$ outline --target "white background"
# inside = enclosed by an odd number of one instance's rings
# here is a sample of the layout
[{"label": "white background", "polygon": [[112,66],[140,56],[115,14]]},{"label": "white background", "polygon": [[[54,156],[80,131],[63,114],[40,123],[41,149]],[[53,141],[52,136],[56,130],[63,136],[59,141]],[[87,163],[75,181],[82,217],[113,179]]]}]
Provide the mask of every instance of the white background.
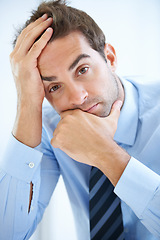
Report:
[{"label": "white background", "polygon": [[[117,73],[120,75],[147,75],[155,77],[160,77],[160,20],[160,0],[75,0],[70,1],[70,5],[81,9],[85,11],[95,19],[106,35],[106,40],[114,46],[116,50],[118,59],[118,66]],[[25,1],[15,0],[0,0],[0,7],[1,11],[0,18],[0,100],[0,159],[7,143],[14,121],[16,109],[16,92],[9,62],[9,55],[12,50],[12,43],[14,32],[14,28],[20,26],[26,21],[32,9],[36,7],[40,2],[40,0],[29,0]],[[69,204],[63,183],[62,178],[59,184],[41,223],[31,240],[63,240],[76,240],[76,238],[72,216]]]}]

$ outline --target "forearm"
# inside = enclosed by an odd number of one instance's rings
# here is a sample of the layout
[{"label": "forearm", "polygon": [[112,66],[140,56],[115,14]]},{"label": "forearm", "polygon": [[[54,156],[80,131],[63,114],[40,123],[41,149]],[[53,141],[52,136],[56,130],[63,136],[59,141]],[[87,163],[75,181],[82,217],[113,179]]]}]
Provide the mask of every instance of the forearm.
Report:
[{"label": "forearm", "polygon": [[[3,194],[1,194],[0,201],[1,210],[0,219],[0,239],[3,240],[20,239],[24,239],[27,232],[33,232],[35,224],[32,223],[36,221],[36,217],[35,215],[37,210],[33,211],[28,214],[29,194],[30,184],[27,183],[23,181],[21,181],[7,174],[5,174],[3,178],[0,183],[0,186],[1,192],[3,188]],[[35,191],[35,197],[38,193],[38,191]]]},{"label": "forearm", "polygon": [[[17,98],[18,104],[16,118],[12,133],[13,133],[12,140],[9,144],[8,149],[5,153],[6,154],[0,162],[0,213],[0,239],[28,239],[31,234],[34,230],[36,226],[43,214],[44,208],[44,203],[40,204],[41,200],[39,198],[41,178],[40,173],[40,165],[42,154],[34,149],[32,149],[41,143],[42,127],[42,105],[45,94],[44,87],[37,65],[37,60],[43,50],[51,37],[53,30],[49,27],[52,22],[52,18],[47,19],[48,17],[46,13],[44,15],[26,27],[21,33],[17,39],[15,47],[10,56],[10,60],[17,91]],[[35,40],[40,36],[41,36],[39,40],[35,42]],[[34,211],[31,210],[34,205]],[[13,141],[13,136],[15,137]]]},{"label": "forearm", "polygon": [[[26,234],[33,231],[37,223],[39,215],[37,215],[38,209],[38,201],[40,185],[40,164],[42,156],[42,153],[32,148],[30,148],[23,144],[18,142],[12,135],[2,158],[0,162],[0,211],[0,239],[23,239]],[[28,213],[29,206],[30,186],[30,182],[33,182],[34,196],[34,203],[32,200],[30,207],[30,212]],[[34,205],[34,211],[31,210]]]},{"label": "forearm", "polygon": [[[42,124],[42,105],[45,94],[44,86],[39,72],[37,60],[43,50],[47,44],[52,34],[52,28],[50,31],[46,31],[52,22],[52,18],[47,18],[47,14],[44,15],[31,24],[26,27],[21,33],[17,39],[15,47],[13,51],[10,55],[10,60],[17,91],[17,113],[15,122],[13,130],[13,134],[18,140],[27,145],[31,147],[35,147],[40,144],[41,140]],[[42,34],[39,40],[35,42],[35,40]]]},{"label": "forearm", "polygon": [[59,123],[53,134],[53,137],[51,141],[52,146],[59,148],[71,157],[77,161],[94,166],[100,169],[110,180],[115,187],[130,159],[130,156],[123,149],[119,147],[113,139],[117,126],[118,119],[120,112],[120,108],[123,101],[116,101],[112,107],[111,113],[108,117],[104,118],[98,117],[80,110],[74,110],[62,113],[61,116],[62,119]]},{"label": "forearm", "polygon": [[[38,151],[38,148],[34,149],[27,146],[18,141],[11,135],[9,142],[3,157],[0,162],[0,194],[0,215],[0,240],[8,240],[29,239],[43,215],[43,213],[49,202],[58,181],[60,170],[53,152],[51,156],[50,148],[48,149],[45,148],[47,140],[43,141],[44,138],[46,138],[46,133],[43,132],[42,145],[43,145],[42,152]],[[28,197],[32,195],[30,185],[31,181],[33,184],[33,198],[30,202]]]},{"label": "forearm", "polygon": [[39,107],[37,106],[30,105],[30,107],[28,103],[28,106],[24,106],[18,107],[17,114],[14,126],[12,132],[15,138],[24,144],[33,148],[39,145],[41,141],[42,127],[42,106]]}]

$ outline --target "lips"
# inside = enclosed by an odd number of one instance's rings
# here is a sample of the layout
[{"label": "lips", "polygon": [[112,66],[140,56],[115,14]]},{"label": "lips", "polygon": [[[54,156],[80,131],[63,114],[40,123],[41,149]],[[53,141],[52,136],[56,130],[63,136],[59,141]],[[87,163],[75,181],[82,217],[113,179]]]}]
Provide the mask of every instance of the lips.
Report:
[{"label": "lips", "polygon": [[89,112],[89,113],[92,112],[94,109],[95,111],[95,109],[98,105],[98,103],[94,105],[85,110],[82,111]]}]

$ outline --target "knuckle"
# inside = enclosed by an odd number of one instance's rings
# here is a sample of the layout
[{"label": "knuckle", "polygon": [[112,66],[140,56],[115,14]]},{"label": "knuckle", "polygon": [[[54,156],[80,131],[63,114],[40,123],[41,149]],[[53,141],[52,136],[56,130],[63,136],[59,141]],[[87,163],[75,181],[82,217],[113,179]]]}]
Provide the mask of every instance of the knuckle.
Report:
[{"label": "knuckle", "polygon": [[32,22],[26,26],[22,31],[21,34],[26,35],[32,26],[33,24],[33,22]]},{"label": "knuckle", "polygon": [[21,32],[17,39],[16,43],[20,40],[24,38],[25,38],[25,37],[27,34],[27,28],[24,28]]},{"label": "knuckle", "polygon": [[72,120],[74,116],[74,112],[73,114],[68,114],[66,117],[67,120]]},{"label": "knuckle", "polygon": [[51,144],[54,148],[55,147],[57,146],[55,140],[55,136],[53,139],[52,137]]},{"label": "knuckle", "polygon": [[17,58],[17,54],[15,50],[15,49],[10,53],[9,57],[10,61],[15,61]]},{"label": "knuckle", "polygon": [[31,30],[26,32],[25,31],[24,38],[26,38],[30,39],[32,37],[32,33],[33,34]]},{"label": "knuckle", "polygon": [[38,44],[39,46],[38,42],[35,42],[32,46],[32,50],[35,51],[38,49]]},{"label": "knuckle", "polygon": [[63,123],[64,124],[70,123],[70,122],[74,121],[74,114],[70,114],[66,116],[65,117]]},{"label": "knuckle", "polygon": [[24,30],[22,30],[16,40],[16,43],[15,46],[21,37],[22,37],[23,33]]},{"label": "knuckle", "polygon": [[9,57],[10,57],[10,60],[11,64],[16,64],[17,60],[17,58],[15,54],[11,53]]},{"label": "knuckle", "polygon": [[27,29],[27,27],[26,27],[20,32],[22,33],[18,36],[20,37],[22,35],[26,35]]},{"label": "knuckle", "polygon": [[60,132],[58,135],[57,133],[55,137],[54,138],[54,142],[55,146],[57,146],[62,147],[63,145],[63,137],[62,139]]},{"label": "knuckle", "polygon": [[36,38],[35,35],[34,29],[33,29],[26,31],[26,33],[24,35],[24,39],[33,39],[35,41]]},{"label": "knuckle", "polygon": [[20,58],[16,53],[12,58],[11,60],[13,64],[17,64],[21,65],[23,61],[24,60],[20,59]]},{"label": "knuckle", "polygon": [[11,62],[13,58],[14,54],[12,53],[14,52],[10,53],[9,57],[10,61]]},{"label": "knuckle", "polygon": [[73,116],[75,116],[80,115],[81,111],[79,109],[75,109],[73,112]]}]

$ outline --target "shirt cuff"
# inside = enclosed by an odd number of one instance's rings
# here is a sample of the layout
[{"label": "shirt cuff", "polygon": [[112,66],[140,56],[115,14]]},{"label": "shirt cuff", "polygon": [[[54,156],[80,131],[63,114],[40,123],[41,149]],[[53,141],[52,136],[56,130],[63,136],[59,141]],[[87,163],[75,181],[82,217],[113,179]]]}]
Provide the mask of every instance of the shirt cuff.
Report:
[{"label": "shirt cuff", "polygon": [[11,135],[2,159],[2,161],[0,161],[0,168],[8,174],[21,180],[30,183],[40,163],[43,154],[35,149],[27,146],[20,142],[12,135]]},{"label": "shirt cuff", "polygon": [[114,191],[119,198],[123,201],[129,206],[131,207],[131,208],[140,219],[143,213],[143,212],[153,197],[156,191],[160,184],[160,176],[147,167],[143,164],[134,158],[132,157],[129,162],[114,190]]}]

